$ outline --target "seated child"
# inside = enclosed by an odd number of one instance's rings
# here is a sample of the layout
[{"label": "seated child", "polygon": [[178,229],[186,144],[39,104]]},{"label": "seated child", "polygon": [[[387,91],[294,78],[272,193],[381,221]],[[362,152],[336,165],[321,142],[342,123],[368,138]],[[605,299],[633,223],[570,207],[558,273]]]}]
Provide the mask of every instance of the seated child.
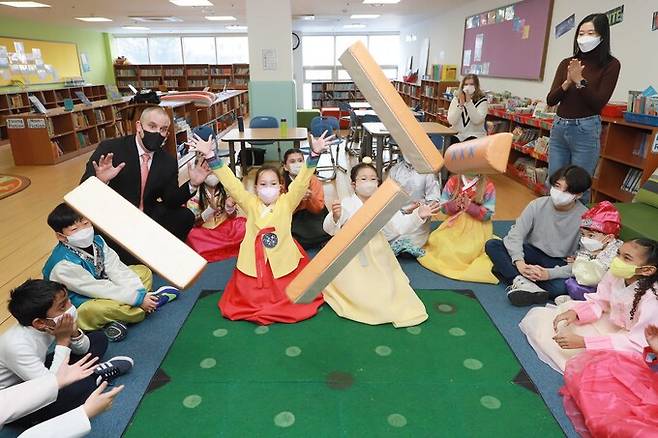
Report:
[{"label": "seated child", "polygon": [[584,351],[595,350],[614,350],[641,353],[647,344],[644,335],[645,328],[658,320],[658,243],[648,239],[636,239],[624,243],[620,249],[619,254],[612,262],[609,270],[598,285],[596,293],[585,294],[585,301],[568,301],[559,306],[550,305],[532,308],[519,325],[540,358],[558,372],[563,372],[568,359]]},{"label": "seated child", "polygon": [[111,341],[121,341],[126,335],[127,329],[124,323],[136,323],[143,320],[147,312],[152,312],[179,295],[177,290],[171,287],[162,287],[155,293],[146,293],[152,287],[152,273],[146,266],[140,265],[128,267],[122,263],[114,250],[107,245],[101,236],[95,233],[92,224],[65,203],[60,203],[49,215],[47,220],[50,227],[54,230],[59,243],[55,246],[42,271],[44,279],[60,282],[67,288],[72,303],[78,310],[78,324],[81,329],[91,331],[105,328],[106,334]]},{"label": "seated child", "polygon": [[568,361],[564,375],[565,384],[561,390],[565,410],[576,430],[581,436],[602,437],[644,437],[655,436],[658,429],[658,418],[655,414],[658,410],[658,375],[655,360],[655,354],[658,350],[658,327],[649,324],[644,331],[645,340],[649,345],[643,355],[624,351],[600,350],[587,350]]},{"label": "seated child", "polygon": [[[196,220],[195,225],[188,235],[187,244],[209,262],[215,262],[237,256],[240,244],[244,238],[246,218],[237,216],[237,209],[235,203],[231,197],[227,195],[225,190],[214,173],[210,173],[192,198],[188,201],[187,206],[195,215]],[[202,155],[198,154],[195,160],[195,166],[201,166],[209,170],[208,164]]]},{"label": "seated child", "polygon": [[452,279],[496,284],[499,280],[491,273],[492,263],[483,250],[485,243],[493,237],[492,217],[495,210],[495,186],[485,175],[451,175],[444,187],[441,198],[442,212],[449,216],[430,236],[425,249],[426,255],[418,259],[419,263],[428,269]]},{"label": "seated child", "polygon": [[[426,204],[439,201],[441,197],[441,190],[437,177],[433,174],[419,174],[407,160],[402,155],[402,160],[397,163],[389,170],[388,177],[391,178],[409,194],[414,202],[414,204],[404,209],[407,213],[416,206],[422,204]],[[421,225],[404,234],[396,236],[386,236],[395,255],[407,254],[415,258],[425,255],[424,246],[430,234],[431,229],[431,225],[430,221],[424,221]]]},{"label": "seated child", "polygon": [[291,232],[292,215],[305,194],[321,153],[326,150],[333,136],[328,137],[324,135],[311,141],[312,152],[299,173],[290,185],[287,193],[281,193],[282,181],[278,168],[266,165],[258,169],[256,176],[256,195],[247,191],[240,180],[215,156],[210,142],[195,136],[191,142],[192,146],[206,157],[210,166],[228,192],[245,213],[247,218],[245,237],[241,244],[236,267],[218,303],[222,316],[232,320],[246,320],[265,325],[275,322],[294,323],[314,316],[323,302],[322,296],[307,304],[293,304],[284,292],[287,286],[309,262],[309,258],[301,246],[293,238]]},{"label": "seated child", "polygon": [[[425,307],[409,284],[408,280],[382,232],[378,233],[334,279],[326,288],[323,294],[326,301],[339,316],[356,321],[372,325],[390,323],[397,328],[418,325],[428,318]],[[355,194],[341,202],[337,200],[332,206],[332,212],[324,220],[324,229],[333,236],[363,204],[378,188],[378,179],[376,170],[370,163],[361,163],[351,168],[351,179]],[[422,205],[409,216],[409,221],[424,221],[437,211],[439,206]]]},{"label": "seated child", "polygon": [[566,288],[570,298],[577,300],[584,300],[584,294],[595,292],[597,285],[609,267],[612,260],[617,254],[623,242],[617,238],[621,227],[621,219],[618,210],[609,201],[603,201],[589,209],[582,217],[580,248],[572,264],[572,277],[566,280]]},{"label": "seated child", "polygon": [[[324,192],[322,184],[314,174],[311,178],[309,186],[300,204],[298,205],[292,218],[292,235],[295,239],[305,249],[316,247],[320,246],[329,240],[330,236],[324,232],[322,225],[325,217],[328,212],[324,200]],[[304,163],[304,155],[300,149],[293,148],[286,151],[283,158],[283,178],[284,184],[283,189],[286,193],[290,185],[300,172]]]},{"label": "seated child", "polygon": [[581,215],[588,209],[578,201],[591,185],[591,178],[586,170],[573,164],[559,169],[550,176],[550,196],[541,197],[530,202],[523,211],[507,235],[503,240],[493,239],[486,242],[485,251],[493,263],[493,273],[511,286],[507,292],[507,297],[514,306],[524,306],[546,303],[549,299],[566,293],[564,279],[571,275],[571,268],[565,259],[576,252],[580,238],[580,225]]},{"label": "seated child", "polygon": [[[69,300],[66,288],[61,283],[45,280],[28,280],[10,292],[9,313],[19,322],[0,336],[0,390],[17,384],[39,378],[50,373],[56,373],[64,359],[72,363],[81,360],[81,356],[89,353],[92,357],[102,358],[108,346],[106,337],[101,332],[92,332],[87,335],[76,326],[76,309]],[[60,390],[56,401],[18,420],[18,424],[29,427],[79,407],[103,380],[110,380],[130,370],[133,364],[132,358],[117,356],[95,367],[93,374]],[[55,344],[53,353],[47,353],[52,344]]]}]

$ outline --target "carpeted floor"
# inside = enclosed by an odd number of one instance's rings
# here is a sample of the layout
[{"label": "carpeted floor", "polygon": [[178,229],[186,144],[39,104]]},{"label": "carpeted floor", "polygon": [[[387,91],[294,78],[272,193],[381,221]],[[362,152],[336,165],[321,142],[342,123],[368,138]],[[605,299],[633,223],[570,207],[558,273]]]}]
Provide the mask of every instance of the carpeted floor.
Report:
[{"label": "carpeted floor", "polygon": [[[135,359],[135,369],[117,382],[128,385],[111,411],[94,419],[91,437],[119,437],[124,432],[149,384],[179,332],[202,290],[223,290],[235,263],[234,259],[209,265],[199,280],[174,303],[166,306],[143,323],[131,328],[128,338],[124,341],[110,346],[108,355],[129,355]],[[507,300],[502,285],[486,285],[453,281],[437,275],[425,269],[413,260],[402,260],[401,263],[415,289],[472,290],[526,371],[567,436],[576,438],[576,434],[564,413],[558,391],[562,383],[562,377],[540,361],[518,328],[518,323],[528,310],[511,306]],[[505,235],[513,222],[494,222],[494,232],[500,236]],[[241,409],[240,405],[217,406],[216,415]],[[409,403],[415,407],[431,409],[422,398]],[[0,433],[0,437],[16,437],[16,432],[5,428]],[[514,430],[515,424],[505,424],[507,432]],[[224,322],[217,312],[216,324]],[[176,433],[185,434],[184,429]],[[309,405],[315,400],[308,400]],[[166,416],[166,411],[159,415]],[[154,436],[148,433],[144,436]]]},{"label": "carpeted floor", "polygon": [[146,395],[126,433],[125,437],[164,436],[185,424],[186,434],[197,437],[212,436],[232,437],[259,436],[377,437],[398,434],[417,437],[434,436],[526,436],[531,432],[546,437],[562,436],[560,428],[500,334],[494,326],[471,291],[417,290],[431,317],[420,326],[397,330],[390,325],[370,326],[342,319],[326,306],[313,318],[295,325],[277,324],[264,328],[247,322],[234,322],[218,318],[217,302],[221,294],[204,291],[164,362],[154,389]]}]

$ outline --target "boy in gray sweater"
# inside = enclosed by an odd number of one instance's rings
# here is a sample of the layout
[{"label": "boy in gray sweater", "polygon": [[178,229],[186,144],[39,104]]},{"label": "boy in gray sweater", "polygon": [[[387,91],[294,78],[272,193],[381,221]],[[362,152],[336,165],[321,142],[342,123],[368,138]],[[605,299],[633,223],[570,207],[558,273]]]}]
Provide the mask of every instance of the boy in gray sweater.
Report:
[{"label": "boy in gray sweater", "polygon": [[580,229],[581,215],[588,210],[579,200],[591,185],[591,178],[585,169],[574,165],[570,165],[557,170],[549,179],[551,186],[550,195],[539,198],[529,203],[508,234],[503,240],[493,239],[486,242],[485,249],[493,264],[492,272],[510,286],[507,291],[508,298],[514,306],[527,306],[533,304],[545,304],[549,299],[566,293],[565,281],[571,274],[571,265],[567,263],[566,258],[576,253],[580,237]]}]

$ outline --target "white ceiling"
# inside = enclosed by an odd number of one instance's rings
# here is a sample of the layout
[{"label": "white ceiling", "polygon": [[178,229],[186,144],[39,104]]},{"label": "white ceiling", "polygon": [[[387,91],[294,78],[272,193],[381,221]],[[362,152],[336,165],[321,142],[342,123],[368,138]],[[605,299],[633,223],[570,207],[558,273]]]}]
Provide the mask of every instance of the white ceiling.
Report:
[{"label": "white ceiling", "polygon": [[[246,25],[246,0],[210,0],[214,7],[178,7],[165,0],[37,0],[53,7],[32,9],[7,7],[0,5],[0,15],[15,17],[92,30],[115,33],[136,33],[120,27],[130,25],[149,26],[151,33],[212,33],[227,32],[225,25],[230,24]],[[399,4],[387,5],[365,5],[359,0],[291,0],[293,16],[315,14],[316,21],[293,20],[293,29],[304,32],[359,33],[366,32],[399,31],[401,27],[427,18],[447,9],[474,0],[401,0]],[[134,22],[129,16],[144,16],[156,15],[176,16],[184,21],[177,23],[159,24],[142,24]],[[113,19],[113,22],[85,23],[73,18],[82,16],[100,16]],[[231,15],[236,17],[239,21],[225,22],[211,22],[205,19],[205,15]],[[349,15],[357,13],[381,14],[380,18],[373,20],[350,20]],[[359,22],[368,26],[363,29],[344,29],[342,25]]]}]

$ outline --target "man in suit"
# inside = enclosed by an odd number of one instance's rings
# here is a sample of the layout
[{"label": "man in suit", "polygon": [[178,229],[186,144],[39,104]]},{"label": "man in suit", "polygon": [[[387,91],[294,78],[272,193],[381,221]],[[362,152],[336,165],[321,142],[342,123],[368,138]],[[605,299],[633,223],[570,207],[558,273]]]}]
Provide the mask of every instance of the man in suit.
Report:
[{"label": "man in suit", "polygon": [[[181,240],[185,240],[194,223],[194,214],[184,206],[211,172],[199,166],[189,170],[190,178],[188,183],[178,186],[178,164],[176,158],[161,148],[166,139],[171,121],[165,110],[157,106],[145,108],[136,124],[136,134],[102,141],[88,161],[81,182],[94,175]],[[137,262],[133,256],[115,243],[109,240],[110,246],[118,253],[121,260],[127,264],[133,264]]]}]

